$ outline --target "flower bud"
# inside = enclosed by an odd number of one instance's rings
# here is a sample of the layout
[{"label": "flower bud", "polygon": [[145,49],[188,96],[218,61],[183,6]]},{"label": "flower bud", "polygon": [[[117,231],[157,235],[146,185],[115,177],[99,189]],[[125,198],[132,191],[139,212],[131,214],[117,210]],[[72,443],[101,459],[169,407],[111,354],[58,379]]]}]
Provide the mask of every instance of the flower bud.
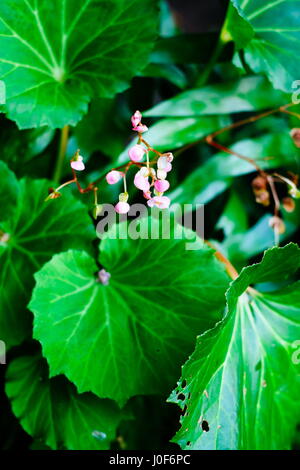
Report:
[{"label": "flower bud", "polygon": [[159,192],[162,193],[163,193],[169,189],[170,185],[168,181],[166,180],[156,180],[154,184],[155,189]]},{"label": "flower bud", "polygon": [[140,123],[142,118],[142,114],[137,110],[132,116],[131,118],[132,126],[135,127]]},{"label": "flower bud", "polygon": [[136,162],[138,162],[142,160],[145,152],[147,152],[146,151],[142,145],[138,144],[135,145],[129,149],[128,153],[131,160],[131,161]]},{"label": "flower bud", "polygon": [[144,198],[149,200],[150,198],[151,200],[151,192],[150,191],[147,191],[143,192],[143,194]]},{"label": "flower bud", "polygon": [[150,184],[147,177],[143,176],[139,170],[135,176],[134,180],[134,184],[136,187],[144,192],[147,192],[150,188]]},{"label": "flower bud", "polygon": [[159,170],[165,170],[167,166],[168,162],[167,156],[162,156],[158,158],[157,162],[157,166]]},{"label": "flower bud", "polygon": [[120,181],[124,175],[125,174],[119,171],[113,170],[106,175],[106,180],[108,184],[114,184]]},{"label": "flower bud", "polygon": [[61,197],[61,193],[60,193],[56,191],[51,189],[49,193],[49,194],[45,200],[46,201],[50,200],[51,199],[55,199]]},{"label": "flower bud", "polygon": [[158,169],[157,172],[157,178],[161,180],[167,179],[166,178],[167,176],[167,172],[163,170]]},{"label": "flower bud", "polygon": [[78,155],[76,160],[71,160],[70,164],[72,169],[73,169],[77,171],[83,171],[85,168],[85,166],[83,162],[83,157],[79,155]]},{"label": "flower bud", "polygon": [[120,214],[125,214],[129,212],[130,208],[129,204],[126,202],[121,201],[117,203],[115,207],[115,211]]},{"label": "flower bud", "polygon": [[151,199],[148,200],[147,203],[149,207],[157,207],[161,209],[165,209],[169,207],[170,203],[170,199],[168,197],[164,196],[156,196]]},{"label": "flower bud", "polygon": [[103,207],[101,204],[96,204],[93,209],[93,218],[96,220],[100,215],[102,213]]},{"label": "flower bud", "polygon": [[300,199],[300,190],[295,187],[296,186],[291,186],[289,189],[289,193],[292,197],[296,199]]},{"label": "flower bud", "polygon": [[268,191],[266,190],[260,190],[255,192],[256,199],[256,203],[261,204],[266,207],[270,205],[270,195]]},{"label": "flower bud", "polygon": [[281,234],[285,233],[286,228],[284,223],[282,219],[281,218],[277,216],[274,216],[270,218],[269,222],[269,226],[279,233],[277,234]]},{"label": "flower bud", "polygon": [[168,162],[165,169],[166,172],[170,172],[172,169],[172,164]]},{"label": "flower bud", "polygon": [[123,192],[125,193],[120,193],[119,196],[119,201],[122,202],[127,202],[128,200],[129,195],[128,194],[127,192]]},{"label": "flower bud", "polygon": [[267,179],[261,176],[257,176],[252,180],[251,184],[253,188],[254,192],[256,190],[266,189],[267,183]]},{"label": "flower bud", "polygon": [[166,157],[168,162],[172,163],[171,162],[173,161],[174,157],[172,153],[170,152],[166,152],[168,153],[164,153],[163,156],[164,157]]},{"label": "flower bud", "polygon": [[146,125],[140,124],[138,125],[133,127],[133,131],[136,131],[140,133],[143,133],[148,131],[148,127]]},{"label": "flower bud", "polygon": [[139,173],[140,175],[144,177],[148,177],[149,175],[149,169],[145,166],[143,167],[139,170],[137,174]]},{"label": "flower bud", "polygon": [[289,197],[284,197],[282,201],[282,204],[284,208],[287,212],[292,213],[295,209],[295,203],[293,199]]},{"label": "flower bud", "polygon": [[290,131],[290,135],[293,140],[294,143],[297,148],[300,148],[300,129],[298,128],[294,128]]},{"label": "flower bud", "polygon": [[104,285],[108,285],[109,283],[110,277],[111,279],[111,274],[104,269],[101,269],[98,273],[98,278],[100,282]]}]

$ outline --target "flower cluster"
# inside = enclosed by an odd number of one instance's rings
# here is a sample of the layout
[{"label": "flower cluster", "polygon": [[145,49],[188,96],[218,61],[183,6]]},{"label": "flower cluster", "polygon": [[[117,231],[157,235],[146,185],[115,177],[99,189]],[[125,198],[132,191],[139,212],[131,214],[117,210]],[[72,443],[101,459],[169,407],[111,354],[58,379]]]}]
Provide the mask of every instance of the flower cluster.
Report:
[{"label": "flower cluster", "polygon": [[[125,214],[129,212],[130,206],[128,203],[129,196],[127,190],[126,176],[128,171],[131,167],[138,167],[138,170],[134,177],[134,184],[138,189],[142,191],[149,207],[157,207],[164,210],[170,206],[170,199],[163,194],[169,189],[170,184],[167,180],[168,173],[172,170],[172,166],[173,156],[171,152],[162,153],[152,148],[148,142],[143,138],[142,134],[148,130],[148,127],[141,122],[142,118],[141,112],[137,111],[131,116],[132,130],[138,133],[138,142],[129,149],[128,153],[130,160],[125,164],[108,172],[105,176],[107,183],[111,185],[115,184],[123,179],[124,187],[124,191],[119,194],[119,200],[115,207],[115,211],[120,214]],[[79,149],[71,159],[70,164],[73,175],[72,179],[62,184],[57,189],[49,188],[49,194],[46,200],[55,199],[61,196],[60,190],[70,184],[75,183],[80,193],[94,192],[94,207],[92,212],[95,219],[101,214],[103,206],[98,203],[98,184],[102,178],[101,176],[95,183],[90,183],[86,188],[82,188],[80,184],[76,173],[85,170],[85,165]],[[154,153],[156,158],[152,161],[149,161],[149,153]]]},{"label": "flower cluster", "polygon": [[[130,161],[126,167],[125,172],[117,170],[110,171],[106,176],[106,180],[108,184],[114,184],[123,179],[124,183],[124,191],[119,196],[119,201],[115,207],[116,212],[123,214],[129,212],[130,208],[128,201],[129,196],[127,192],[126,177],[126,173],[131,166],[136,166],[140,167],[134,177],[134,185],[143,192],[143,196],[147,201],[148,207],[157,207],[161,209],[165,209],[169,207],[170,203],[170,199],[163,194],[169,189],[170,184],[167,180],[168,173],[172,170],[172,163],[173,157],[172,153],[161,153],[154,149],[143,139],[142,134],[148,130],[147,126],[141,123],[142,117],[141,112],[137,111],[131,116],[132,130],[138,132],[138,143],[134,145],[129,149],[128,153]],[[149,159],[149,152],[154,152],[157,158],[152,163]],[[157,168],[152,168],[155,163]]]}]

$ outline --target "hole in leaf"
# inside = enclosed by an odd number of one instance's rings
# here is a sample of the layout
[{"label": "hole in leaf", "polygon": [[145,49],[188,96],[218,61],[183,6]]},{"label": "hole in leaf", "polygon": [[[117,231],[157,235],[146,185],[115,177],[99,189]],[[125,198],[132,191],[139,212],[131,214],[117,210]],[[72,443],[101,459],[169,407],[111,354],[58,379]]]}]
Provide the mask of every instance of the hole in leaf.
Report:
[{"label": "hole in leaf", "polygon": [[181,394],[178,394],[177,398],[180,400],[185,400],[185,395],[183,393],[179,393]]},{"label": "hole in leaf", "polygon": [[208,432],[210,428],[209,429],[209,425],[207,421],[205,420],[203,420],[201,424],[202,429],[204,432]]},{"label": "hole in leaf", "polygon": [[181,384],[182,388],[185,388],[187,383],[185,379],[184,379]]},{"label": "hole in leaf", "polygon": [[256,364],[255,369],[257,371],[261,369],[261,361],[260,361]]}]

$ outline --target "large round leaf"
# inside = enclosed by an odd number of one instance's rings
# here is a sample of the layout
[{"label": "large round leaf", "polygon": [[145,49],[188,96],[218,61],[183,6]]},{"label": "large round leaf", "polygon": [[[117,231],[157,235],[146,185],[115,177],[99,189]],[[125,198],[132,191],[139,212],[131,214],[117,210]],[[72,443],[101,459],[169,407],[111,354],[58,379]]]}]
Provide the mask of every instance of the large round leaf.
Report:
[{"label": "large round leaf", "polygon": [[[236,24],[236,14],[231,7],[228,13],[228,28],[238,47],[244,47],[245,59],[251,68],[256,72],[262,72],[266,74],[274,87],[288,92],[292,92],[292,85],[294,81],[299,79],[299,69],[297,60],[294,58],[299,56],[300,50],[300,18],[299,14],[300,4],[300,0],[276,0],[267,2],[264,0],[231,0],[232,4],[237,8],[241,16],[241,21],[245,20],[239,35],[233,29]],[[242,34],[245,30],[249,31],[248,38],[248,43],[244,45],[245,39]],[[243,37],[243,44],[240,43],[240,37]],[[230,21],[233,14],[235,19]],[[252,34],[250,31],[252,26]]]},{"label": "large round leaf", "polygon": [[75,125],[87,110],[87,106],[92,96],[109,97],[126,88],[133,75],[147,63],[147,57],[155,37],[157,12],[155,3],[151,0],[9,0],[0,1],[0,76],[6,83],[6,107],[10,118],[16,120],[20,128],[26,128],[47,125],[54,127],[62,127],[66,124]]},{"label": "large round leaf", "polygon": [[63,377],[49,379],[47,363],[39,355],[22,357],[12,361],[8,367],[7,376],[6,392],[12,403],[13,412],[17,416],[25,430],[31,435],[54,449],[61,448],[66,448],[70,450],[102,450],[109,449],[111,440],[115,439],[116,428],[121,418],[121,414],[115,403],[109,400],[101,400],[91,394],[78,394],[74,386]]},{"label": "large round leaf", "polygon": [[227,293],[228,305],[228,314],[215,328],[198,337],[195,351],[183,368],[181,378],[170,399],[184,409],[184,414],[181,420],[181,427],[174,439],[183,449],[254,450],[279,450],[291,448],[294,433],[299,417],[299,395],[300,391],[299,360],[299,349],[300,325],[300,282],[292,284],[277,292],[263,293],[255,291],[245,292],[250,284],[285,280],[300,267],[300,250],[296,245],[290,244],[283,248],[275,247],[267,251],[261,263],[244,268],[239,276],[231,285]]},{"label": "large round leaf", "polygon": [[[224,292],[229,281],[223,267],[215,258],[213,251],[198,240],[198,250],[186,251],[186,240],[175,239],[172,233],[170,239],[106,239],[101,242],[100,262],[111,275],[109,285],[102,285],[95,274],[99,269],[92,258],[85,253],[72,250],[54,257],[35,275],[37,283],[29,307],[35,313],[34,336],[42,343],[43,353],[49,362],[51,375],[63,373],[77,385],[79,392],[92,391],[100,397],[116,399],[122,406],[129,397],[139,394],[150,394],[167,393],[186,355],[190,353],[197,333],[203,332],[219,319],[224,305]],[[152,227],[157,223],[152,219]]]},{"label": "large round leaf", "polygon": [[82,203],[70,195],[65,195],[59,200],[44,202],[50,182],[43,180],[22,179],[19,183],[12,173],[3,162],[0,162],[0,203],[2,208],[0,214],[0,332],[1,340],[5,341],[7,347],[18,344],[30,334],[31,322],[31,317],[26,307],[31,295],[31,290],[34,284],[33,274],[40,269],[43,264],[51,258],[53,254],[71,247],[88,249],[94,235],[93,228],[85,207]]}]

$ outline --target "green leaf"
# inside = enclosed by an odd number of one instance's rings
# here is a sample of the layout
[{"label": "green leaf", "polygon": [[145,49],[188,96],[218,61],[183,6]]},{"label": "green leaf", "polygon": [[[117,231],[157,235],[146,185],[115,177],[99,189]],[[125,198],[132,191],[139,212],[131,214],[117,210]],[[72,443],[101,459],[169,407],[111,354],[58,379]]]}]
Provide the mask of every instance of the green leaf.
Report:
[{"label": "green leaf", "polygon": [[222,32],[222,38],[226,41],[233,40],[235,43],[237,51],[245,46],[246,46],[253,37],[255,33],[251,25],[243,15],[233,6],[234,0],[232,4],[231,2],[228,7],[228,11],[224,26]]},{"label": "green leaf", "polygon": [[[217,153],[201,166],[197,168],[173,191],[169,195],[173,203],[205,204],[221,193],[231,185],[234,177],[250,173],[256,171],[254,166],[247,162],[233,155],[222,153]],[[264,135],[260,137],[242,140],[231,146],[231,149],[240,154],[257,160],[260,166],[264,169],[276,168],[282,166],[284,167],[294,162],[297,158],[297,151],[287,131],[279,134]],[[263,159],[266,157],[273,157],[269,159]]]},{"label": "green leaf", "polygon": [[252,76],[243,78],[238,81],[211,85],[198,89],[189,90],[178,94],[174,97],[160,103],[144,113],[145,116],[151,117],[155,116],[172,117],[180,116],[184,117],[191,116],[211,115],[235,113],[249,111],[255,111],[284,104],[290,100],[284,93],[274,89],[264,77],[256,77]]},{"label": "green leaf", "polygon": [[150,64],[145,68],[138,75],[146,77],[163,78],[167,80],[182,90],[188,86],[188,80],[186,74],[178,67],[174,65],[170,64],[157,64],[153,63],[155,64]]},{"label": "green leaf", "polygon": [[5,221],[10,217],[13,210],[17,202],[18,197],[19,193],[19,189],[18,182],[13,172],[12,173],[4,162],[0,161],[0,182],[1,180],[0,189],[0,200],[1,208],[0,217],[0,221]]},{"label": "green leaf", "polygon": [[230,197],[218,222],[217,221],[216,229],[222,229],[226,238],[236,234],[243,233],[247,230],[248,226],[248,221],[247,216],[243,202],[236,191],[231,191]]},{"label": "green leaf", "polygon": [[74,386],[63,377],[49,379],[47,363],[39,355],[22,357],[14,360],[10,363],[7,372],[6,392],[11,401],[13,411],[23,427],[31,436],[41,441],[54,449],[66,448],[70,450],[106,450],[110,448],[110,442],[115,439],[116,429],[122,416],[114,402],[109,400],[102,400],[89,393],[79,395]]},{"label": "green leaf", "polygon": [[297,245],[290,244],[282,248],[272,248],[266,252],[261,262],[243,269],[240,275],[231,285],[227,293],[228,311],[224,319],[214,328],[198,337],[195,351],[183,367],[181,379],[169,400],[178,404],[185,410],[181,420],[181,427],[174,439],[183,449],[290,449],[299,413],[300,376],[298,363],[295,352],[296,342],[300,336],[300,281],[279,291],[263,294],[255,290],[245,291],[250,285],[256,283],[280,281],[288,279],[300,266],[300,250]]},{"label": "green leaf", "polygon": [[8,117],[16,121],[20,129],[47,125],[53,128],[62,127],[67,124],[76,125],[86,111],[88,103],[93,96],[107,98],[125,89],[133,75],[147,64],[147,58],[154,41],[157,24],[157,10],[155,2],[148,0],[141,2],[137,0],[55,0],[48,2],[41,0],[6,0],[0,4],[0,76],[6,83],[6,106]]},{"label": "green leaf", "polygon": [[[139,394],[165,394],[179,371],[180,363],[191,350],[195,337],[195,331],[204,331],[219,319],[224,301],[224,292],[228,283],[224,268],[215,258],[212,250],[208,248],[198,239],[193,251],[185,248],[188,237],[195,239],[193,232],[185,230],[183,239],[176,239],[172,229],[170,239],[114,239],[114,226],[101,243],[100,264],[112,275],[108,285],[102,285],[97,279],[96,274],[99,269],[92,258],[85,253],[72,250],[54,257],[35,275],[37,283],[29,306],[34,314],[34,337],[41,342],[44,354],[50,366],[51,376],[63,373],[78,387],[79,392],[92,391],[100,397],[116,399],[122,406],[129,397]],[[157,220],[145,218],[141,230],[159,229]],[[126,227],[124,223],[118,226],[121,234]]]},{"label": "green leaf", "polygon": [[[1,267],[0,280],[0,325],[1,337],[8,347],[18,344],[29,335],[31,326],[31,316],[26,309],[34,282],[33,274],[56,253],[70,247],[74,247],[88,249],[93,237],[93,229],[89,217],[83,204],[70,195],[65,194],[62,198],[46,202],[43,201],[47,195],[50,182],[43,180],[37,180],[23,179],[18,182],[2,161],[0,167],[0,203],[4,210],[0,216],[0,230],[2,234],[0,244],[0,263]],[[9,192],[5,192],[5,188],[9,188]]]},{"label": "green leaf", "polygon": [[[240,14],[252,27],[254,31],[254,36],[244,48],[244,59],[251,69],[257,73],[263,72],[267,76],[274,87],[283,90],[291,93],[293,81],[299,79],[298,64],[294,57],[298,57],[300,52],[300,31],[299,12],[300,0],[276,0],[269,2],[262,0],[254,0],[250,1],[238,0],[231,0],[233,5],[237,8]],[[228,20],[229,27],[228,32],[236,39],[236,34],[230,26],[236,23]],[[234,14],[233,9],[229,9],[228,15]],[[238,42],[238,47],[242,46]]]},{"label": "green leaf", "polygon": [[5,83],[2,81],[0,81],[0,105],[4,105],[6,101],[6,90]]},{"label": "green leaf", "polygon": [[[120,124],[120,118],[116,100],[106,99],[96,99],[91,102],[88,113],[76,127],[74,130],[74,135],[76,138],[76,147],[81,149],[81,152],[85,155],[90,154],[96,151],[100,151],[111,159],[115,159],[124,148],[124,142],[128,137],[128,125],[124,129]],[[113,135],[111,131],[113,126],[115,130]]]}]

